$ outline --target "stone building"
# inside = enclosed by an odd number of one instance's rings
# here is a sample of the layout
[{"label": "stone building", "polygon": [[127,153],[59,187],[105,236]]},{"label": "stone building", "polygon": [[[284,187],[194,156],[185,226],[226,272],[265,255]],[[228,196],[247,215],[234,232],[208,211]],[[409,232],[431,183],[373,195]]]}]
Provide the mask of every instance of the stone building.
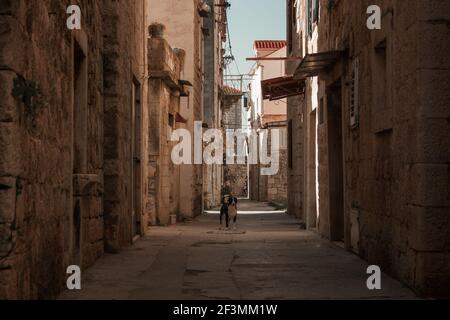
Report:
[{"label": "stone building", "polygon": [[250,72],[252,76],[252,80],[249,87],[249,107],[251,127],[258,135],[260,141],[261,139],[260,130],[269,130],[268,149],[271,150],[272,129],[280,130],[280,150],[277,156],[279,169],[275,175],[268,176],[261,174],[261,168],[265,166],[258,161],[258,164],[250,164],[250,199],[258,201],[275,201],[284,203],[287,202],[287,162],[288,158],[287,147],[287,102],[286,97],[277,97],[277,99],[271,99],[268,93],[273,81],[279,81],[284,79],[285,73],[285,62],[282,58],[286,56],[286,41],[276,40],[256,40],[254,44],[255,58],[257,62]]},{"label": "stone building", "polygon": [[167,225],[173,222],[172,216],[177,220],[181,218],[180,213],[180,168],[171,161],[171,151],[175,143],[171,141],[171,135],[173,130],[184,128],[186,120],[180,116],[180,103],[182,98],[187,98],[185,83],[180,77],[184,66],[185,52],[181,49],[172,49],[163,36],[165,30],[163,25],[153,24],[150,28],[150,37],[148,46],[149,76],[149,94],[148,98],[149,104],[149,120],[148,124],[149,130],[149,160],[147,209],[149,214],[151,225]]},{"label": "stone building", "polygon": [[[287,137],[287,125],[286,121],[274,121],[266,123],[256,131],[260,143],[263,143],[262,137],[259,130],[268,130],[267,150],[275,160],[277,164],[271,163],[270,167],[275,165],[278,169],[275,174],[267,175],[262,174],[262,169],[270,166],[264,165],[259,160],[257,164],[249,164],[249,191],[250,199],[253,200],[263,202],[274,202],[283,205],[287,204],[288,194],[288,187],[287,183],[288,179],[288,162]],[[279,149],[275,153],[271,153],[272,142],[275,138],[273,130],[277,130],[279,133]],[[259,147],[257,152],[261,153],[261,147]]]},{"label": "stone building", "polygon": [[43,1],[28,3],[24,1],[1,1],[0,6],[0,268],[0,298],[39,298],[55,296],[65,283],[67,266],[74,264],[86,269],[105,251],[114,252],[132,243],[134,235],[141,234],[146,223],[139,194],[141,180],[138,171],[138,151],[143,135],[138,126],[144,101],[145,27],[145,1],[122,2],[107,1],[76,1],[81,10],[81,30],[69,30],[66,24],[68,7],[73,1]]},{"label": "stone building", "polygon": [[[148,121],[149,117],[147,105],[147,86],[146,82],[147,74],[146,65],[148,61],[146,52],[147,26],[145,14],[147,2],[143,0],[133,2],[115,1],[103,1],[102,17],[103,51],[103,67],[104,141],[104,221],[105,247],[108,252],[118,252],[121,247],[130,245],[135,237],[145,233],[148,222],[148,214],[145,209],[142,193],[146,191],[148,186],[144,184],[143,178],[148,169],[144,165],[148,160],[144,151],[149,135]],[[92,60],[92,63],[100,64],[102,60]],[[89,124],[91,128],[96,128],[96,124]],[[83,12],[90,15],[88,10]],[[96,34],[100,41],[100,34]]]},{"label": "stone building", "polygon": [[[287,68],[292,77],[290,85],[301,80],[295,93],[301,96],[288,100],[290,131],[289,146],[293,164],[289,188],[297,193],[289,204],[310,228],[316,228],[320,234],[334,241],[342,241],[346,247],[400,280],[420,294],[426,296],[448,296],[450,287],[449,188],[449,127],[448,82],[450,33],[448,27],[450,4],[444,1],[430,0],[393,1],[293,0],[288,2],[288,53],[292,61]],[[381,30],[370,30],[367,26],[367,7],[377,4],[381,10]]]},{"label": "stone building", "polygon": [[[216,129],[221,127],[221,123],[223,96],[222,94],[224,69],[224,63],[222,55],[223,44],[226,40],[227,12],[226,14],[227,6],[225,0],[206,0],[200,9],[200,13],[203,17],[203,27],[202,29],[204,37],[203,48],[204,79],[203,100],[203,122],[207,127]],[[203,200],[205,209],[209,209],[220,204],[223,175],[223,169],[221,165],[205,165],[203,168]]]},{"label": "stone building", "polygon": [[[222,126],[224,130],[224,138],[228,129],[231,130],[235,133],[238,133],[238,130],[245,131],[248,129],[244,126],[243,111],[243,94],[241,90],[225,85],[223,91]],[[247,199],[249,196],[249,169],[246,155],[242,158],[234,157],[234,164],[225,163],[224,168],[223,185],[226,190],[223,190],[223,193],[232,194],[234,197]],[[235,145],[234,154],[239,155]],[[240,164],[240,162],[244,162],[244,164]],[[224,157],[226,160],[226,153]]]},{"label": "stone building", "polygon": [[[218,79],[221,77],[220,62],[221,57],[219,40],[223,31],[216,26],[221,23],[220,19],[212,26],[210,19],[211,15],[216,16],[216,6],[208,6],[208,2],[197,0],[182,1],[176,0],[161,1],[157,0],[149,0],[149,9],[146,17],[150,23],[163,23],[166,27],[165,38],[171,46],[185,50],[185,68],[181,74],[182,78],[190,83],[192,87],[187,89],[188,98],[181,101],[180,116],[187,120],[186,126],[195,140],[195,122],[203,124],[201,129],[208,126],[217,127],[220,120],[217,115],[219,106],[218,92],[220,83]],[[204,206],[204,191],[212,197],[213,193],[217,195],[218,186],[204,189],[203,182],[219,184],[221,170],[204,167],[202,163],[195,163],[191,165],[182,165],[179,172],[183,177],[180,182],[180,208],[181,216],[191,218],[201,214]],[[215,65],[214,75],[205,72],[205,58],[208,59],[209,66]],[[214,82],[214,88],[207,87],[208,99],[205,99],[205,77],[208,77],[209,83]],[[209,28],[204,28],[204,19],[208,21]],[[205,47],[205,39],[210,39],[207,47]],[[213,46],[217,50],[212,57]],[[205,171],[208,177],[202,177]],[[205,109],[204,103],[209,103]]]},{"label": "stone building", "polygon": [[[220,97],[222,73],[221,46],[226,18],[224,1],[217,0],[209,7],[201,1],[156,1],[146,0],[124,1],[45,1],[0,1],[0,298],[47,298],[56,296],[65,283],[67,266],[78,265],[84,270],[90,266],[105,252],[115,253],[130,245],[153,224],[166,225],[173,221],[198,215],[202,212],[203,164],[176,167],[169,158],[173,143],[169,141],[172,130],[186,127],[192,134],[195,120],[214,128],[220,126]],[[70,30],[66,22],[77,10],[67,12],[70,5],[77,5],[80,9],[81,29]],[[207,56],[216,65],[208,80],[213,79],[213,85],[204,91],[204,60]],[[209,188],[216,200],[220,198],[221,170],[216,168]],[[213,17],[207,51],[203,41],[209,32],[203,26],[203,17]],[[163,37],[160,25],[152,25],[149,35],[147,28],[155,20],[163,20],[167,28],[167,37]],[[204,110],[203,105],[207,100],[209,110]],[[207,14],[214,9],[214,15]]]}]

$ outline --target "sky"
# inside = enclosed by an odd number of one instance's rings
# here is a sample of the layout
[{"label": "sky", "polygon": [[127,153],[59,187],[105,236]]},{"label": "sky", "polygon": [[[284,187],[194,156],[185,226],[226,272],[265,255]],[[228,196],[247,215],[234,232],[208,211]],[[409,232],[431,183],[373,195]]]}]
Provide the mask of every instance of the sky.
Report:
[{"label": "sky", "polygon": [[[228,18],[232,50],[239,68],[240,73],[248,73],[254,63],[246,61],[245,58],[254,56],[253,49],[253,44],[254,40],[286,40],[286,0],[230,0],[231,6],[228,12]],[[230,68],[232,73],[238,73],[234,62]]]}]

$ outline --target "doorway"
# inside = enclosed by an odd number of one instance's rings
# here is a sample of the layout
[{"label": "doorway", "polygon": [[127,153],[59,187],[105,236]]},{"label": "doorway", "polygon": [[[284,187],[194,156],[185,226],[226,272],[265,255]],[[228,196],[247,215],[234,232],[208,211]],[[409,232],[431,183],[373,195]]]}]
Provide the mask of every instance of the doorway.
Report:
[{"label": "doorway", "polygon": [[317,227],[317,158],[317,113],[315,109],[309,114],[308,133],[307,158],[306,172],[307,186],[305,190],[306,194],[307,216],[307,228],[314,231]]},{"label": "doorway", "polygon": [[332,85],[328,87],[327,97],[328,133],[329,174],[330,228],[330,239],[333,241],[344,242],[344,179],[343,156],[342,113],[342,92],[341,81],[339,80]]},{"label": "doorway", "polygon": [[134,79],[133,84],[133,95],[132,118],[132,156],[133,154],[132,163],[132,233],[133,237],[137,236],[141,234],[141,138],[142,134],[141,115],[142,111],[141,98],[141,86],[137,79]]},{"label": "doorway", "polygon": [[[72,109],[73,116],[72,131],[73,136],[72,141],[72,166],[73,180],[82,175],[87,173],[87,135],[88,129],[87,125],[88,95],[88,61],[85,46],[73,38],[72,65],[73,69],[72,78],[72,90],[73,94]],[[82,265],[83,231],[83,218],[86,213],[86,208],[82,197],[79,190],[73,194],[73,210],[71,220],[71,237],[74,264]]]}]

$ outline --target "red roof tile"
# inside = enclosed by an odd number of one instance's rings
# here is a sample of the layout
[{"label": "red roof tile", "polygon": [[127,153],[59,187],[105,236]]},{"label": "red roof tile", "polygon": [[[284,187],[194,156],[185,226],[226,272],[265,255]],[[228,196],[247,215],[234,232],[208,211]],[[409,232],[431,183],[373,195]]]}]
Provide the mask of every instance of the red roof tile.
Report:
[{"label": "red roof tile", "polygon": [[256,40],[254,43],[254,45],[255,49],[260,50],[278,50],[286,46],[287,45],[287,41],[281,40]]}]

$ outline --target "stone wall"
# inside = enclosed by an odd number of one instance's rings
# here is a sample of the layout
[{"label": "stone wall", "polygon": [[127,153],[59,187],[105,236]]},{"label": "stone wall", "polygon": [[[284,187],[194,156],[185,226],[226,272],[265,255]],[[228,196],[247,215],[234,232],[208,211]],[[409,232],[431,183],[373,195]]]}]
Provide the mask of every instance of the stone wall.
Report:
[{"label": "stone wall", "polygon": [[[181,75],[182,79],[190,82],[193,86],[187,89],[189,96],[181,98],[180,115],[187,120],[186,127],[194,138],[194,121],[203,121],[203,85],[202,76],[203,58],[201,54],[202,38],[202,20],[198,12],[198,8],[199,0],[180,1],[176,0],[158,1],[160,0],[148,0],[149,8],[147,12],[148,20],[151,23],[157,22],[162,23],[166,26],[165,38],[172,47],[182,49],[186,52],[185,67]],[[184,178],[180,180],[180,214],[188,218],[192,218],[201,214],[203,205],[203,187],[202,189],[204,167],[199,163],[198,165],[184,165],[180,166],[181,174]]]},{"label": "stone wall", "polygon": [[244,199],[248,198],[248,190],[249,192],[248,183],[249,182],[248,175],[248,165],[240,165],[234,164],[236,165],[228,165],[224,166],[224,185],[229,187],[229,193],[238,198],[244,198]]},{"label": "stone wall", "polygon": [[[224,36],[223,29],[223,22],[224,18],[223,11],[226,9],[214,5],[224,1],[208,0],[205,2],[211,7],[216,9],[211,11],[207,17],[203,18],[203,28],[207,30],[204,34],[203,62],[204,66],[203,113],[203,122],[207,124],[209,128],[220,128],[220,123],[221,119],[220,108],[219,93],[223,85],[223,71],[221,50],[222,48],[222,41]],[[222,185],[222,166],[218,165],[205,165],[203,169],[203,197],[204,207],[207,209],[220,205],[220,196]]]},{"label": "stone wall", "polygon": [[288,119],[288,148],[289,148],[286,161],[287,165],[287,173],[288,188],[290,191],[287,196],[288,200],[288,213],[295,216],[300,219],[304,219],[303,200],[303,178],[304,174],[303,149],[303,138],[302,111],[301,105],[298,97],[288,98],[288,111],[287,115]]},{"label": "stone wall", "polygon": [[[110,252],[117,252],[121,246],[131,244],[133,236],[132,160],[133,128],[133,84],[141,82],[144,91],[144,15],[144,1],[123,2],[109,1],[2,1],[0,5],[0,104],[0,298],[48,298],[56,296],[65,285],[67,266],[75,264],[84,269],[92,265],[104,252],[104,246]],[[79,4],[82,15],[82,30],[71,31],[66,27],[67,7],[71,4]],[[14,83],[32,95],[31,100],[13,88]],[[138,214],[141,226],[145,225],[145,218]]]},{"label": "stone wall", "polygon": [[[228,87],[224,87],[224,92],[222,113],[222,123],[224,131],[224,139],[226,136],[226,130],[244,130],[243,123],[243,116],[242,93],[237,89]],[[224,166],[224,176],[223,185],[227,187],[233,196],[240,198],[249,198],[249,189],[248,166],[247,164],[237,164],[238,159],[235,156],[235,164],[228,164]],[[235,146],[235,155],[238,151]]]},{"label": "stone wall", "polygon": [[279,170],[278,174],[271,176],[267,176],[267,200],[277,202],[283,203],[287,203],[288,192],[287,191],[287,157],[288,153],[287,150],[280,150],[279,155]]},{"label": "stone wall", "polygon": [[[288,164],[288,151],[285,146],[280,146],[277,159],[278,163],[278,170],[277,174],[267,176],[262,179],[263,185],[260,186],[260,189],[265,190],[265,197],[266,201],[270,201],[282,203],[286,203],[287,205],[288,197],[287,189],[288,183],[288,174],[287,170]],[[270,124],[268,129],[270,133],[270,137],[268,150],[271,150],[272,142],[272,130],[275,129],[280,130],[280,136],[282,134],[281,130],[287,130],[285,125],[274,124]]]},{"label": "stone wall", "polygon": [[[271,201],[287,204],[288,202],[288,149],[284,147],[281,147],[278,153],[278,165],[279,169],[277,173],[269,176],[261,174],[261,169],[268,166],[262,165],[261,163],[249,165],[250,197],[252,200],[264,202]],[[285,120],[284,122],[273,123],[266,129],[270,131],[268,142],[268,150],[271,150],[272,136],[271,129],[286,130]],[[257,139],[260,139],[259,134]]]},{"label": "stone wall", "polygon": [[[203,92],[204,88],[203,77],[204,68],[202,52],[203,42],[203,31],[202,33],[203,21],[198,12],[198,9],[200,2],[199,0],[194,0],[193,26],[194,36],[193,50],[194,60],[194,64],[190,67],[194,67],[193,90],[192,94],[193,102],[193,114],[192,118],[196,121],[203,121]],[[194,165],[192,175],[192,217],[200,216],[203,212],[203,168],[205,164],[201,165]]]},{"label": "stone wall", "polygon": [[[134,137],[134,126],[138,125],[145,130],[148,127],[135,123],[134,116],[134,85],[141,88],[140,96],[145,97],[143,89],[145,85],[145,47],[146,29],[144,0],[130,2],[122,1],[104,1],[105,8],[103,13],[104,25],[104,47],[103,62],[105,74],[104,87],[105,144],[104,148],[105,156],[105,223],[106,249],[111,252],[117,252],[121,247],[130,245],[135,234],[141,234],[144,230],[144,224],[137,226],[133,226],[133,209],[139,217],[142,216],[142,203],[133,208],[133,192],[139,192],[140,190],[133,191],[133,161],[132,145]],[[141,98],[141,113],[145,116],[145,100]],[[144,132],[140,132],[141,137],[145,136]],[[142,138],[138,142],[142,147]]]},{"label": "stone wall", "polygon": [[[0,247],[0,298],[43,298],[54,297],[65,283],[67,266],[74,263],[87,267],[103,252],[102,189],[103,154],[102,149],[103,137],[102,122],[103,114],[102,87],[103,83],[102,60],[102,2],[82,1],[77,2],[86,14],[83,18],[83,31],[74,33],[66,28],[66,11],[69,1],[7,1],[0,2]],[[84,95],[76,98],[83,99],[84,106],[88,105],[83,121],[84,131],[74,122],[73,111],[77,115],[78,109],[74,109],[73,85],[74,61],[74,44],[76,40],[89,61],[80,72],[84,74]],[[14,82],[32,95],[31,101],[21,94],[13,94]],[[74,149],[72,134],[79,144]],[[36,84],[38,91],[31,89]],[[75,169],[75,163],[81,165]]]},{"label": "stone wall", "polygon": [[[321,77],[319,97],[325,99],[323,124],[319,124],[319,169],[320,229],[323,234],[330,237],[328,230],[333,230],[333,215],[330,203],[332,191],[329,187],[331,158],[330,121],[333,111],[326,96],[332,83],[341,84],[343,97],[342,114],[344,169],[344,239],[348,248],[357,252],[371,263],[380,265],[382,270],[398,278],[422,295],[448,296],[450,285],[450,245],[448,234],[450,229],[449,208],[449,147],[448,143],[449,121],[448,92],[444,88],[449,85],[445,75],[450,67],[448,59],[450,31],[448,27],[450,4],[444,1],[387,1],[339,1],[330,13],[327,9],[327,1],[322,1],[319,28],[319,51],[347,49],[342,63],[338,63],[330,73]],[[355,127],[350,127],[349,100],[349,87],[345,85],[350,77],[351,66],[355,59],[359,59],[359,124]],[[382,31],[371,31],[367,29],[365,12],[368,5],[379,4],[383,12]]]},{"label": "stone wall", "polygon": [[171,153],[175,143],[170,141],[172,131],[185,125],[176,122],[180,109],[180,93],[184,88],[179,85],[180,76],[183,69],[185,51],[178,49],[174,51],[162,36],[154,34],[148,41],[149,75],[149,98],[150,103],[149,114],[149,173],[147,180],[149,185],[149,189],[147,201],[148,214],[152,225],[170,225],[170,215],[175,215],[180,220],[180,167],[172,163]]},{"label": "stone wall", "polygon": [[[287,195],[288,205],[288,214],[293,215],[302,220],[306,220],[306,214],[304,206],[304,194],[308,191],[304,187],[304,118],[303,119],[305,98],[302,96],[287,97],[288,146],[287,159],[287,183],[289,191]],[[295,57],[299,57],[303,55],[302,44],[302,39],[299,33],[297,33],[297,27],[294,21],[288,21],[287,29],[288,45],[288,56]],[[300,61],[286,61],[286,75],[293,75]],[[286,0],[287,17],[293,17],[297,9],[294,6],[295,0]]]}]

